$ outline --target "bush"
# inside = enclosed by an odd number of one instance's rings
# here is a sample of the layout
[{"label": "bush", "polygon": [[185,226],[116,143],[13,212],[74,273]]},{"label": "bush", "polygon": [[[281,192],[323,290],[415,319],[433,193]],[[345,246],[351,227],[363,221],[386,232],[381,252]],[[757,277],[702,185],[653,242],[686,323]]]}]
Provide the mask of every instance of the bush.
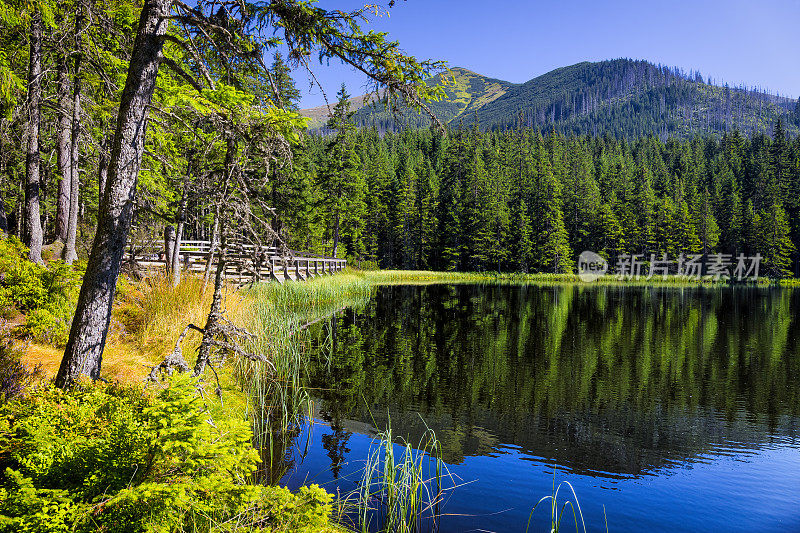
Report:
[{"label": "bush", "polygon": [[379,270],[379,266],[376,261],[368,260],[357,258],[353,256],[347,256],[347,265],[353,268],[364,271],[375,270]]},{"label": "bush", "polygon": [[319,531],[327,529],[332,497],[318,486],[307,487],[294,494],[282,488],[248,484],[259,460],[257,452],[250,446],[251,432],[246,422],[238,420],[212,421],[195,388],[195,382],[180,375],[154,396],[139,390],[99,384],[69,392],[49,387],[39,388],[25,399],[8,402],[0,411],[0,478],[0,531],[232,531],[236,530]]},{"label": "bush", "polygon": [[19,396],[37,379],[41,378],[42,374],[41,365],[31,368],[20,361],[25,350],[25,344],[10,338],[10,328],[0,320],[0,405],[9,399]]},{"label": "bush", "polygon": [[21,329],[22,333],[39,341],[61,347],[66,344],[79,289],[80,273],[61,261],[51,261],[47,267],[27,261],[28,250],[16,237],[0,238],[0,307],[6,318],[15,308],[26,315],[26,320]]}]

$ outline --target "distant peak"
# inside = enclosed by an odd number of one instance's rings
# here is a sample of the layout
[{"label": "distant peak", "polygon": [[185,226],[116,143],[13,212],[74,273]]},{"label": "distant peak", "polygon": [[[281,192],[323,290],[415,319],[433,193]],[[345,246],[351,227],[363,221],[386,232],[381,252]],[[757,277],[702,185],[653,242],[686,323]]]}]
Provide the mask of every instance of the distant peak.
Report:
[{"label": "distant peak", "polygon": [[449,70],[453,71],[464,72],[472,74],[477,74],[477,73],[471,70],[464,67],[454,66],[456,67],[451,67]]}]

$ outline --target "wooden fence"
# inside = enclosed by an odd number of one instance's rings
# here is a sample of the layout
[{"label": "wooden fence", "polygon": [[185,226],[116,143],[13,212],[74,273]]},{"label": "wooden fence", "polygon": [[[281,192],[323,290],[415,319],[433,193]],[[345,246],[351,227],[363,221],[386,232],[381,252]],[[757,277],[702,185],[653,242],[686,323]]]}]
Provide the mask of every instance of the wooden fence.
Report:
[{"label": "wooden fence", "polygon": [[[286,254],[281,255],[275,247],[257,249],[253,246],[237,243],[229,244],[226,249],[225,278],[240,284],[275,281],[282,283],[288,280],[303,280],[322,275],[335,273],[344,269],[347,264],[346,259],[333,258],[289,250]],[[130,244],[126,251],[126,259],[143,269],[164,269],[166,260],[163,251],[163,241],[146,242]],[[181,241],[179,256],[181,267],[189,272],[205,272],[211,245],[211,241]],[[218,247],[211,269],[215,272],[220,253]]]}]

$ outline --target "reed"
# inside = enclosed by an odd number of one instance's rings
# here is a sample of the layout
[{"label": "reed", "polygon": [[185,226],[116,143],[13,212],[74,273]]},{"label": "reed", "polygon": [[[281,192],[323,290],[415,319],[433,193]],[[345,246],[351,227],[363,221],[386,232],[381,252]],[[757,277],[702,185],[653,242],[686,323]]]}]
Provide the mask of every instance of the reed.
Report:
[{"label": "reed", "polygon": [[[555,480],[556,473],[554,469],[553,478],[553,488],[551,494],[543,497],[536,503],[530,513],[526,529],[526,532],[530,530],[531,523],[534,513],[539,506],[548,501],[550,505],[549,523],[550,527],[549,529],[550,533],[558,533],[561,529],[563,525],[568,525],[569,515],[565,518],[564,514],[568,507],[572,516],[572,524],[574,525],[576,533],[580,531],[586,533],[586,527],[579,501],[576,494],[573,486],[567,481],[563,481],[556,485]],[[565,486],[569,491],[568,495],[572,494],[572,500],[567,499],[562,503],[559,502],[559,493]]]},{"label": "reed", "polygon": [[444,480],[451,477],[442,458],[441,446],[432,430],[427,430],[416,447],[403,439],[395,439],[390,426],[376,437],[367,458],[359,488],[338,502],[340,523],[349,523],[350,528],[365,533],[374,531],[408,533],[437,529],[441,506],[445,493]]}]

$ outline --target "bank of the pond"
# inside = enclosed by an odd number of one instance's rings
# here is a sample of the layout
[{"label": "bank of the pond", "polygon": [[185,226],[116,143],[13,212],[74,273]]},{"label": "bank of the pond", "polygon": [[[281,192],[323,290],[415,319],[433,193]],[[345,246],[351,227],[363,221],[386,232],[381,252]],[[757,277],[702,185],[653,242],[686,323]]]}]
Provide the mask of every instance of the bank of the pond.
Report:
[{"label": "bank of the pond", "polygon": [[[285,473],[286,457],[296,445],[302,423],[312,416],[313,403],[304,383],[309,354],[304,332],[312,325],[344,309],[364,307],[379,286],[392,285],[460,284],[512,285],[591,285],[570,274],[514,274],[411,271],[363,271],[348,269],[340,273],[299,282],[261,284],[241,289],[227,285],[224,294],[224,309],[228,320],[252,333],[253,337],[246,348],[267,357],[267,364],[240,359],[230,360],[218,371],[223,402],[207,394],[208,408],[217,420],[247,420],[254,432],[254,443],[261,452],[261,482],[277,483]],[[174,289],[162,278],[122,282],[115,305],[112,323],[105,352],[102,377],[107,381],[139,385],[150,369],[172,350],[180,333],[187,323],[204,324],[211,301],[211,290],[202,291],[202,279],[188,276]],[[664,279],[619,280],[614,276],[605,276],[593,283],[607,285],[698,287],[716,287],[726,283],[705,279],[697,280],[675,277]],[[24,358],[30,364],[42,363],[47,375],[54,376],[60,362],[62,349],[33,343]],[[200,335],[192,331],[184,344],[183,351],[190,363],[200,340]],[[770,280],[759,280],[758,285],[772,284]],[[795,285],[791,281],[781,281],[780,285]],[[214,378],[206,375],[206,381],[211,385]]]},{"label": "bank of the pond", "polygon": [[[302,319],[323,316],[327,313],[362,302],[379,285],[464,284],[486,283],[491,284],[584,285],[601,284],[633,286],[650,286],[717,287],[729,284],[725,281],[679,277],[621,280],[614,276],[604,276],[590,283],[583,282],[576,274],[526,274],[482,272],[472,273],[394,270],[362,271],[350,268],[341,273],[300,282],[261,284],[240,290],[232,286],[226,287],[224,305],[227,317],[239,325],[258,332],[267,327],[280,338],[302,325]],[[156,364],[172,349],[179,334],[187,323],[203,324],[211,302],[211,292],[202,292],[202,280],[187,275],[177,288],[171,288],[161,276],[136,282],[123,279],[120,285],[104,357],[102,378],[127,383],[141,382],[151,366]],[[63,351],[59,348],[43,344],[32,343],[25,358],[26,362],[42,364],[47,376],[55,376]],[[754,283],[760,286],[777,285],[792,287],[800,285],[797,279],[775,280],[762,278]],[[201,337],[195,332],[190,332],[187,342],[187,348],[195,349]],[[273,345],[265,347],[272,353],[285,347]]]}]

